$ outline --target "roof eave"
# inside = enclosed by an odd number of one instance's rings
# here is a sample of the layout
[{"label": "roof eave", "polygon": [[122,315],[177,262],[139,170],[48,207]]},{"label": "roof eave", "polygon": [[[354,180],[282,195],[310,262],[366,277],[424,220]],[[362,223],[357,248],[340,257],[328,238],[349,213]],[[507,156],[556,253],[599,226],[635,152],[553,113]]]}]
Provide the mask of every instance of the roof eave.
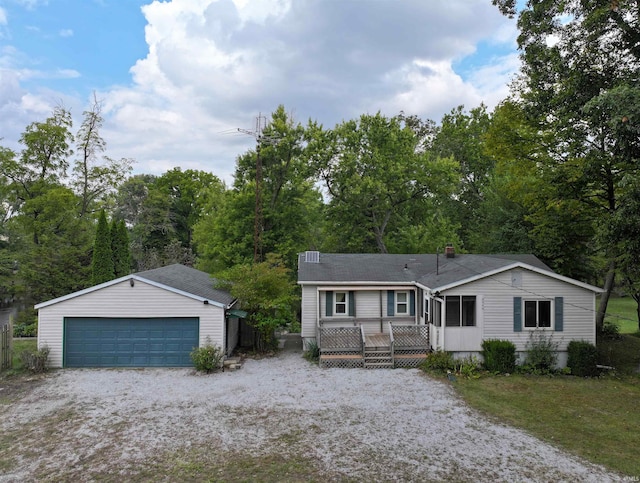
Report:
[{"label": "roof eave", "polygon": [[532,271],[536,273],[550,277],[585,289],[597,293],[601,293],[605,291],[603,289],[574,279],[546,270],[521,262],[517,262],[512,264],[502,267],[454,282],[440,286],[434,287],[430,290],[433,292],[438,292],[451,289],[461,285],[467,284],[479,280],[516,268],[520,268]]},{"label": "roof eave", "polygon": [[[148,284],[189,298],[221,308],[228,308],[226,305],[220,302],[203,297],[171,287],[161,283],[150,280],[135,274],[132,274],[116,279],[85,289],[35,305],[34,309],[38,310],[74,298],[129,280],[133,280]],[[236,301],[233,301],[230,306]]]}]

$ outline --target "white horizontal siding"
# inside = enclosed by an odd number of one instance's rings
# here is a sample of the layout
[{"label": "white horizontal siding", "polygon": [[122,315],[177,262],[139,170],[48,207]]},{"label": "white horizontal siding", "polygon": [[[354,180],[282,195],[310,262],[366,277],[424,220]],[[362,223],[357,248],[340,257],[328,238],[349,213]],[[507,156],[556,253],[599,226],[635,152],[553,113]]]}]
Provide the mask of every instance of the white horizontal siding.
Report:
[{"label": "white horizontal siding", "polygon": [[65,317],[141,318],[170,317],[198,317],[200,321],[199,340],[200,345],[205,345],[208,336],[213,344],[224,347],[224,309],[208,304],[138,281],[132,287],[128,280],[39,309],[38,346],[46,345],[50,348],[49,363],[50,367],[62,367],[63,355],[63,322]]},{"label": "white horizontal siding", "polygon": [[318,295],[316,286],[302,285],[301,302],[301,337],[306,338],[315,338],[317,325],[318,311],[317,302],[318,304]]},{"label": "white horizontal siding", "polygon": [[[559,344],[558,350],[565,351],[570,340],[585,340],[595,344],[595,294],[589,290],[537,273],[521,269],[515,269],[458,287],[441,295],[476,295],[482,297],[482,339],[501,339],[513,341],[518,351],[525,350],[531,331],[523,327],[522,332],[513,332],[513,300],[515,296],[525,299],[534,299],[564,297],[563,331],[557,333],[553,329],[553,319],[551,330],[547,330]],[[449,333],[452,328],[448,328],[445,337],[446,350],[459,351],[471,350],[466,347],[457,348],[450,346]],[[518,272],[518,276],[512,278],[512,272]],[[552,318],[554,311],[552,303]],[[516,281],[512,286],[512,280]]]}]

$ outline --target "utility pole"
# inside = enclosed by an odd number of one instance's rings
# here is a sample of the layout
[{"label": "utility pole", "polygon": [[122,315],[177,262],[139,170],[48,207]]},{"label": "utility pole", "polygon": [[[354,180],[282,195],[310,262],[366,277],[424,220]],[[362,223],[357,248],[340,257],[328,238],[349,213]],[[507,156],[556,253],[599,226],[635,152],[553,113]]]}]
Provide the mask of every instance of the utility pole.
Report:
[{"label": "utility pole", "polygon": [[266,117],[259,114],[256,119],[255,129],[252,131],[238,128],[238,131],[254,137],[257,143],[256,150],[256,169],[255,192],[254,239],[254,263],[262,262],[262,234],[264,226],[263,220],[262,201],[262,161],[260,152],[261,144],[263,141],[263,131],[266,126]]}]

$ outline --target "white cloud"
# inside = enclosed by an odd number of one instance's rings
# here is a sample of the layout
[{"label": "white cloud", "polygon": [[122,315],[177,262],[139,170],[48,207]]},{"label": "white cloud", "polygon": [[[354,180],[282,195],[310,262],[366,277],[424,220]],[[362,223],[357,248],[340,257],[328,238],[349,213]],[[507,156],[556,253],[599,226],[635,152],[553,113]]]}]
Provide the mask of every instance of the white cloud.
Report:
[{"label": "white cloud", "polygon": [[[354,0],[175,0],[149,3],[141,8],[148,23],[144,32],[149,51],[130,68],[131,84],[103,88],[96,94],[104,100],[105,125],[104,133],[110,156],[137,158],[137,172],[161,172],[174,166],[207,170],[229,181],[237,155],[256,144],[252,138],[238,134],[235,128],[251,128],[257,113],[268,114],[280,104],[297,113],[298,120],[315,119],[328,127],[366,112],[382,111],[389,116],[403,111],[439,121],[443,114],[461,103],[470,108],[484,102],[491,106],[506,95],[505,81],[517,66],[516,56],[498,57],[462,78],[453,70],[452,64],[474,53],[479,42],[515,46],[515,23],[503,17],[490,3],[464,0],[419,0],[362,2]],[[73,79],[81,74],[63,69],[50,73],[35,72],[14,61],[18,53],[12,53],[14,84],[6,83],[21,104],[20,82],[47,75]],[[0,52],[0,69],[4,58]],[[41,92],[34,99],[43,99]]]},{"label": "white cloud", "polygon": [[71,37],[74,35],[74,31],[71,29],[63,29],[59,31],[59,36],[65,38]]},{"label": "white cloud", "polygon": [[6,11],[1,7],[0,8],[0,25],[7,25],[8,22],[7,17]]}]

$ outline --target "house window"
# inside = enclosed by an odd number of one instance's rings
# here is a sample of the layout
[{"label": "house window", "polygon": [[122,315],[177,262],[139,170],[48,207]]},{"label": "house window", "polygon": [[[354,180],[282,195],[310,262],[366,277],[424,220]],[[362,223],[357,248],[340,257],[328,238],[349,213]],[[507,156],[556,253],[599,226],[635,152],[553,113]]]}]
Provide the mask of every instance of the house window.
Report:
[{"label": "house window", "polygon": [[405,315],[409,313],[409,293],[405,291],[396,291],[396,309],[395,313],[398,315]]},{"label": "house window", "polygon": [[447,327],[476,326],[476,296],[445,296],[445,308],[446,312],[445,317],[445,323]]},{"label": "house window", "polygon": [[348,314],[348,292],[335,292],[334,297],[335,295],[334,308],[334,315],[344,315]]},{"label": "house window", "polygon": [[538,328],[551,328],[551,300],[524,300],[524,327],[533,329]]}]

